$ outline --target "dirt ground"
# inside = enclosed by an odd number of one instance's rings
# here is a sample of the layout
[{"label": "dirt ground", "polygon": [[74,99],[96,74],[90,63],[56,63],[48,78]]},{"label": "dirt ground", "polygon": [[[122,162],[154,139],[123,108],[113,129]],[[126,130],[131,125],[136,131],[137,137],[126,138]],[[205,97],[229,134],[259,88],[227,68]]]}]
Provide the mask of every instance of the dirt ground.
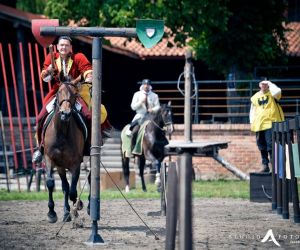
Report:
[{"label": "dirt ground", "polygon": [[[71,222],[65,224],[57,237],[56,234],[62,226],[62,201],[56,201],[56,211],[59,218],[57,223],[49,224],[46,217],[47,209],[47,202],[11,201],[6,202],[0,201],[0,249],[130,249],[165,249],[165,217],[158,215],[160,200],[131,200],[135,209],[160,239],[156,241],[154,237],[134,213],[124,200],[117,200],[111,201],[101,200],[101,218],[98,222],[100,234],[104,240],[104,244],[92,247],[85,244],[91,233],[91,222],[85,210],[80,211],[80,218],[77,222],[83,222],[83,227],[78,228]],[[193,238],[194,249],[300,249],[300,225],[294,224],[292,219],[284,220],[272,210],[270,203],[251,203],[245,200],[225,199],[194,199],[193,204]],[[280,244],[279,248],[270,238],[265,242],[261,242],[264,237],[271,228],[275,239]]]}]

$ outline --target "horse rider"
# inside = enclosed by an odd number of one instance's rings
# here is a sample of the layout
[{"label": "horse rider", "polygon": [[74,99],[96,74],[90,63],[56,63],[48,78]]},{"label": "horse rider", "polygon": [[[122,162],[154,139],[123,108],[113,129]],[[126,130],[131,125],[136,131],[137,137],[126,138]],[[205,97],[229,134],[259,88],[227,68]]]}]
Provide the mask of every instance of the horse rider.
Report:
[{"label": "horse rider", "polygon": [[151,81],[148,79],[144,79],[140,87],[139,91],[135,92],[132,99],[131,106],[132,110],[136,112],[136,114],[133,119],[127,131],[126,130],[126,135],[131,136],[133,130],[136,125],[140,125],[144,122],[148,115],[152,113],[156,113],[160,108],[159,98],[157,94],[152,91]]},{"label": "horse rider", "polygon": [[[85,82],[80,87],[78,100],[81,105],[81,112],[87,121],[87,125],[90,131],[91,117],[91,95],[90,95],[92,79],[92,65],[83,53],[72,53],[72,39],[68,36],[62,36],[58,38],[57,51],[59,52],[51,52],[46,56],[40,76],[44,82],[51,81],[51,89],[43,101],[43,107],[37,118],[37,132],[36,136],[38,147],[38,149],[34,152],[32,160],[33,163],[39,163],[42,161],[43,147],[43,139],[42,137],[43,125],[49,112],[54,108],[52,103],[57,91],[58,91],[61,75],[65,79],[69,79],[71,83],[75,85],[80,82]],[[112,128],[107,118],[107,113],[105,108],[102,104],[101,109],[101,129],[103,137],[108,137],[109,133]]]}]

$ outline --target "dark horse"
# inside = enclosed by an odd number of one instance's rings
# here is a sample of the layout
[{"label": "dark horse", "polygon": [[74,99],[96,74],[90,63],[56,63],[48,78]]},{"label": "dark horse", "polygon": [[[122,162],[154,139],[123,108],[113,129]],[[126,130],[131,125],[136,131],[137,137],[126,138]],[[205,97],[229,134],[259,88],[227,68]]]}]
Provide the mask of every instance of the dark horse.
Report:
[{"label": "dark horse", "polygon": [[[137,155],[138,159],[139,174],[141,178],[142,187],[143,191],[147,191],[144,179],[144,171],[146,159],[147,160],[155,164],[156,164],[156,170],[158,174],[160,171],[160,167],[161,163],[165,156],[164,153],[164,146],[169,143],[166,137],[166,133],[170,135],[173,131],[172,111],[170,102],[167,104],[163,104],[160,109],[156,114],[151,114],[147,115],[145,121],[144,120],[145,126],[144,135],[141,142],[142,149],[141,154]],[[129,161],[132,156],[131,152],[127,152],[124,146],[129,137],[125,134],[128,124],[122,131],[121,135],[122,151],[122,164],[125,181],[126,188],[125,189],[127,193],[129,190]],[[137,129],[134,129],[133,134],[135,130]]]},{"label": "dark horse", "polygon": [[[79,179],[80,171],[80,165],[83,159],[85,140],[85,135],[83,131],[76,120],[78,116],[75,106],[78,95],[78,91],[76,86],[68,81],[65,82],[61,82],[56,97],[55,106],[53,116],[45,132],[44,141],[44,151],[47,175],[47,182],[46,182],[49,194],[48,207],[49,207],[48,218],[48,222],[55,223],[57,220],[57,216],[54,207],[53,193],[54,185],[53,171],[55,167],[62,181],[62,188],[64,195],[64,214],[63,221],[71,221],[70,208],[68,201],[69,198],[75,205],[77,197],[77,183]],[[71,188],[68,182],[66,174],[66,169],[72,174]]]}]

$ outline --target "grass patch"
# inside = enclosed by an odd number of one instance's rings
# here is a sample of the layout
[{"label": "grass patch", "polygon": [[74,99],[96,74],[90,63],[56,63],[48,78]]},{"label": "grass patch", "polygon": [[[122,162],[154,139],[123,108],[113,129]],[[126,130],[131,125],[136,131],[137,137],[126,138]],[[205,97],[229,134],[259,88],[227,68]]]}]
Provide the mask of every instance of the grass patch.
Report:
[{"label": "grass patch", "polygon": [[250,195],[250,191],[249,182],[247,181],[224,180],[218,180],[220,181],[201,181],[193,182],[193,197],[197,197],[214,198],[234,198],[249,199]]},{"label": "grass patch", "polygon": [[[222,180],[218,181],[197,181],[192,183],[193,191],[193,197],[198,198],[236,198],[249,199],[249,181]],[[17,200],[27,200],[31,201],[38,200],[48,200],[48,192],[43,191],[39,192],[34,191],[30,192],[22,191],[24,192],[12,191],[9,194],[6,190],[2,189],[0,192],[0,201]],[[142,191],[140,185],[136,189],[132,189],[130,193],[124,193],[125,197],[129,199],[159,199],[161,194],[156,191],[156,186],[153,184],[148,184],[147,186],[148,192],[146,193]],[[118,199],[123,198],[119,191],[113,190],[105,190],[100,192],[100,199],[105,199],[109,200],[114,199]],[[54,200],[63,200],[63,194],[61,190],[54,192]],[[81,200],[87,200],[88,194],[87,192],[83,192],[81,196]]]}]

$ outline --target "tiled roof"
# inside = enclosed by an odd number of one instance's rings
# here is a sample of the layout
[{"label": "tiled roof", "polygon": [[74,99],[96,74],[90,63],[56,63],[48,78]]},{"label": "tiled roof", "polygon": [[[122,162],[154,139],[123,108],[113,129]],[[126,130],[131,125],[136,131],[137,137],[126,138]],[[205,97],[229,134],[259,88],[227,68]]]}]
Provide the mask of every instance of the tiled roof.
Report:
[{"label": "tiled roof", "polygon": [[[175,45],[173,39],[170,39],[164,38],[156,45],[150,49],[147,49],[142,46],[142,44],[135,39],[131,39],[131,41],[129,41],[125,38],[117,37],[106,37],[106,38],[109,42],[111,47],[114,49],[121,50],[125,52],[129,55],[142,58],[142,59],[147,58],[160,58],[164,57],[168,58],[173,57],[184,57],[185,53],[185,47],[179,47]],[[172,47],[168,47],[168,43],[173,45]]]},{"label": "tiled roof", "polygon": [[[108,44],[104,43],[103,47],[108,50],[131,57],[143,59],[148,58],[173,58],[184,57],[186,47],[181,48],[176,46],[172,47],[169,47],[168,44],[174,44],[174,41],[169,39],[163,38],[157,45],[150,49],[146,49],[135,38],[130,41],[125,38],[115,37],[106,37]],[[30,13],[19,10],[0,4],[0,17],[7,19],[23,21],[20,23],[30,28],[32,19],[38,19],[47,18],[44,16]],[[288,52],[287,52],[289,56],[300,56],[300,22],[292,22],[287,24],[288,32],[287,30],[286,35],[288,42]],[[92,43],[92,38],[86,37],[78,37],[78,39],[88,43]]]},{"label": "tiled roof", "polygon": [[288,30],[286,33],[286,37],[288,41],[288,55],[291,56],[300,56],[300,22],[292,22],[287,25]]}]

